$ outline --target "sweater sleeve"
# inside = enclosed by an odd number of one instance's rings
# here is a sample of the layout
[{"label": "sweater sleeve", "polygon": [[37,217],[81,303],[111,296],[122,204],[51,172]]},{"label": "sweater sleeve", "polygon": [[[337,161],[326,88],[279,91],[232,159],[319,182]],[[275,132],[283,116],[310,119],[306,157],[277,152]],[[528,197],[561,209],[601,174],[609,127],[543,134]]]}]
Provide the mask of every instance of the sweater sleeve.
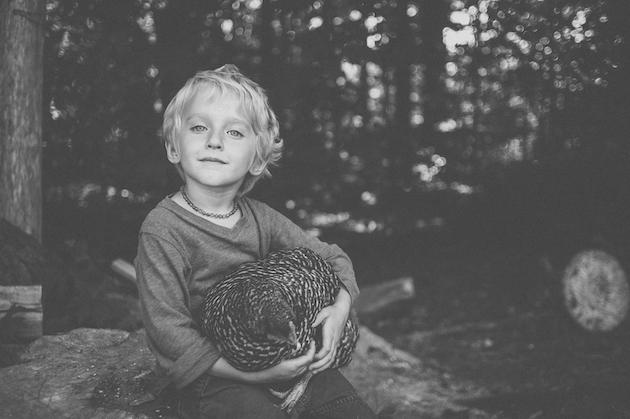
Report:
[{"label": "sweater sleeve", "polygon": [[182,388],[207,371],[220,357],[219,351],[210,340],[202,336],[191,315],[189,302],[190,298],[186,284],[186,273],[190,267],[175,246],[158,236],[148,233],[141,233],[139,239],[138,253],[135,261],[137,274],[140,303],[143,320],[150,346],[160,366],[166,369],[169,379],[178,388]]},{"label": "sweater sleeve", "polygon": [[335,272],[350,295],[353,303],[359,295],[359,289],[356,281],[355,274],[351,260],[345,252],[338,246],[334,244],[328,244],[307,233],[300,227],[279,212],[267,206],[268,225],[271,230],[271,250],[274,250],[299,247],[306,247],[316,252],[330,264]]}]

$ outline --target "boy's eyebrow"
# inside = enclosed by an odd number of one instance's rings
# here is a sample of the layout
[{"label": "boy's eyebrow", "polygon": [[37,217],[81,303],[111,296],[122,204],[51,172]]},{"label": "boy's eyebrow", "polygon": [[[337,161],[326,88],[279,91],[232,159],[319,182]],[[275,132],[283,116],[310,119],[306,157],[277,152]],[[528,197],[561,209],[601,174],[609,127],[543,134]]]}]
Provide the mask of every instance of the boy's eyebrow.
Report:
[{"label": "boy's eyebrow", "polygon": [[[228,124],[229,123],[239,123],[251,127],[251,124],[245,119],[238,117],[234,117],[227,119]],[[191,120],[189,119],[198,118],[205,119],[208,115],[201,113],[194,113],[190,115],[189,115],[183,120],[187,121]]]}]

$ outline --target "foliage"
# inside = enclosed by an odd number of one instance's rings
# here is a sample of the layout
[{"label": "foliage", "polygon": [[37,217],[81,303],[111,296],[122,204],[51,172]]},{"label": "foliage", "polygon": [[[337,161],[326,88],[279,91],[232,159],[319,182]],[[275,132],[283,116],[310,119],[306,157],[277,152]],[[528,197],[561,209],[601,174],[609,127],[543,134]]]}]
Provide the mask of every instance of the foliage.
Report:
[{"label": "foliage", "polygon": [[157,133],[159,116],[153,109],[156,82],[151,65],[151,47],[140,25],[141,5],[132,2],[114,1],[53,1],[48,3],[48,31],[47,35],[45,87],[49,105],[49,113],[46,123],[46,180],[53,185],[79,179],[95,179],[106,184],[121,184],[133,177],[134,166],[143,160],[138,153],[151,153],[152,141],[146,141]]},{"label": "foliage", "polygon": [[[529,0],[359,1],[323,0],[290,2],[286,0],[181,1],[155,0],[48,0],[45,92],[50,106],[46,125],[45,178],[50,187],[82,179],[134,190],[147,189],[164,195],[179,181],[166,162],[159,141],[160,115],[177,88],[196,70],[232,62],[267,88],[282,124],[287,153],[272,186],[263,191],[294,209],[334,211],[350,210],[364,215],[401,204],[423,190],[456,189],[463,183],[478,183],[489,166],[558,158],[582,145],[594,131],[584,127],[594,121],[578,111],[586,102],[611,103],[610,89],[629,88],[618,75],[623,70],[626,5],[602,0]],[[596,121],[612,133],[611,118]],[[616,105],[628,108],[628,101]]]}]

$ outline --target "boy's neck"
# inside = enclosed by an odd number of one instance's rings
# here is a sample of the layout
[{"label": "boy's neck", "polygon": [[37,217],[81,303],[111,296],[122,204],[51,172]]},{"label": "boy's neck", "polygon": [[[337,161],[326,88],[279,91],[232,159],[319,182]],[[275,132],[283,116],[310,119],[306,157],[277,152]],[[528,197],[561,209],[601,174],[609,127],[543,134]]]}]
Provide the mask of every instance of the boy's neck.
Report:
[{"label": "boy's neck", "polygon": [[184,186],[184,190],[189,199],[198,207],[204,211],[211,213],[220,213],[220,214],[229,212],[234,206],[237,193],[237,190],[228,189],[222,190],[215,190],[211,191],[188,184]]},{"label": "boy's neck", "polygon": [[[235,202],[236,196],[236,192],[217,194],[213,192],[201,190],[195,191],[195,188],[190,188],[187,184],[184,191],[188,198],[196,209],[190,206],[182,194],[181,190],[171,197],[174,202],[189,212],[210,222],[230,229],[235,226],[242,216],[241,210]],[[202,212],[217,214],[225,214],[229,215],[227,218],[220,218],[209,216],[205,216]],[[233,209],[237,209],[234,213],[230,214]]]}]

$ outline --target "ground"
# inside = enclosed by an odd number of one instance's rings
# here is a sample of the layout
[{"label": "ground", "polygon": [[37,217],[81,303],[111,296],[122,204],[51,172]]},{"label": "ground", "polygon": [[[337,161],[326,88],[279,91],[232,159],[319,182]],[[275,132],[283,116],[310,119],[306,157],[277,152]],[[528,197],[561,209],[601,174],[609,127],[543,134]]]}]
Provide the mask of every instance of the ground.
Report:
[{"label": "ground", "polygon": [[[421,364],[412,366],[404,362],[378,363],[364,371],[351,371],[355,380],[373,384],[370,401],[383,411],[382,417],[533,419],[538,418],[630,419],[630,325],[627,321],[610,334],[593,334],[580,329],[567,315],[558,292],[559,271],[544,268],[545,251],[530,243],[471,235],[458,235],[441,230],[431,232],[388,235],[325,234],[323,238],[340,244],[352,257],[361,287],[401,276],[413,276],[417,297],[363,319],[363,323],[397,347],[418,358]],[[88,327],[114,327],[97,323],[106,321],[105,312],[121,299],[116,287],[105,282],[115,274],[108,272],[92,297],[103,299],[102,307],[90,303],[91,310],[83,315]],[[379,399],[383,394],[396,395],[411,408],[406,410]],[[136,323],[110,316],[118,328]],[[378,355],[367,353],[360,356],[371,361]],[[131,287],[122,287],[129,297],[134,296]],[[107,380],[97,390],[107,390]]]},{"label": "ground", "polygon": [[445,386],[455,386],[463,383],[474,386],[482,395],[465,394],[457,403],[484,411],[494,418],[630,418],[630,351],[630,324],[626,321],[610,334],[593,334],[580,329],[565,312],[558,291],[558,272],[548,272],[540,265],[543,254],[522,244],[494,243],[467,238],[444,237],[438,232],[429,236],[386,237],[363,243],[348,240],[347,245],[360,277],[366,284],[379,279],[409,274],[415,278],[417,298],[364,321],[372,330],[419,358],[425,366],[441,373]]}]

